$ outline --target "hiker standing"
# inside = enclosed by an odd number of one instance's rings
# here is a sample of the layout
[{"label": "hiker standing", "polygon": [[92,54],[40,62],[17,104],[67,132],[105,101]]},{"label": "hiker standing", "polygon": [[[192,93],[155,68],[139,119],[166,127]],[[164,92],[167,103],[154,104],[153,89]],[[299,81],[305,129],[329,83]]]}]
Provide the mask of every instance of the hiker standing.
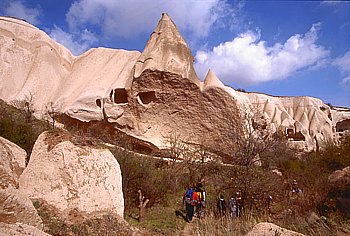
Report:
[{"label": "hiker standing", "polygon": [[273,201],[273,199],[271,195],[268,195],[266,200],[267,204],[267,207],[268,215],[271,216],[271,204]]},{"label": "hiker standing", "polygon": [[224,216],[226,213],[226,203],[223,195],[220,195],[220,198],[218,199],[217,204],[218,212],[220,216]]},{"label": "hiker standing", "polygon": [[200,182],[198,182],[196,187],[196,191],[199,198],[198,204],[196,210],[198,218],[203,218],[205,214],[205,190],[203,184]]},{"label": "hiker standing", "polygon": [[243,209],[243,202],[240,192],[237,192],[236,195],[236,210],[237,214],[236,212],[237,217],[240,217]]},{"label": "hiker standing", "polygon": [[234,196],[231,196],[230,200],[229,198],[229,206],[230,216],[230,220],[234,219],[232,218],[237,218],[237,209],[236,198],[235,200]]},{"label": "hiker standing", "polygon": [[199,200],[198,195],[194,190],[194,185],[186,190],[184,194],[183,201],[186,207],[186,218],[187,222],[191,222],[193,217],[194,212],[194,208],[198,203]]}]

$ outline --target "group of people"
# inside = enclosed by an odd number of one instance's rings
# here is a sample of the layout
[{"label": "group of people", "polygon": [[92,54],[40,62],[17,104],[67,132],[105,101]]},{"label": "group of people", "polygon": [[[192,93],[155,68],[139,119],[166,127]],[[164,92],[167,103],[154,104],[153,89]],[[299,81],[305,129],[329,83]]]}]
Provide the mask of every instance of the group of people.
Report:
[{"label": "group of people", "polygon": [[183,199],[183,204],[185,205],[186,211],[186,220],[187,222],[191,222],[195,213],[196,213],[198,218],[203,218],[205,214],[205,208],[206,206],[205,201],[206,193],[203,185],[201,181],[200,181],[196,184],[194,184],[187,189],[184,194]]},{"label": "group of people", "polygon": [[[183,198],[183,203],[186,209],[186,220],[190,223],[192,220],[194,215],[196,214],[198,218],[203,218],[205,214],[206,208],[206,193],[202,181],[200,181],[196,184],[192,184],[185,192]],[[227,207],[229,211],[229,215],[231,220],[241,216],[243,211],[243,201],[242,197],[241,192],[236,192],[236,194],[230,197],[227,204],[223,195],[221,195],[217,201],[217,212],[218,216],[226,216]],[[303,193],[295,179],[291,185],[287,184],[292,187],[287,189],[293,193]],[[273,199],[271,195],[267,195],[265,200],[266,208],[268,215],[271,216],[271,206]]]},{"label": "group of people", "polygon": [[[229,198],[228,205],[230,218],[231,220],[240,216],[243,208],[242,199],[240,192],[237,192],[235,197],[233,195]],[[220,195],[219,199],[217,201],[217,211],[220,217],[221,216],[225,216],[226,214],[226,202],[223,195]]]}]

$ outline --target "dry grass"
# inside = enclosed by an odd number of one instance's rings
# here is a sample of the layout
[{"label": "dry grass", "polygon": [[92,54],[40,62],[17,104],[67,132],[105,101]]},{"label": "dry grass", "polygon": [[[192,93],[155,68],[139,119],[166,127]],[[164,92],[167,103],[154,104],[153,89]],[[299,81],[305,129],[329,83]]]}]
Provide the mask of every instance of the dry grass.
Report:
[{"label": "dry grass", "polygon": [[191,230],[191,235],[204,235],[202,236],[209,235],[228,235],[233,236],[244,235],[252,229],[257,223],[267,221],[267,218],[264,217],[260,218],[256,217],[252,214],[248,213],[246,215],[236,219],[230,220],[230,217],[219,217],[212,213],[208,213],[205,218],[200,220],[194,221]]}]

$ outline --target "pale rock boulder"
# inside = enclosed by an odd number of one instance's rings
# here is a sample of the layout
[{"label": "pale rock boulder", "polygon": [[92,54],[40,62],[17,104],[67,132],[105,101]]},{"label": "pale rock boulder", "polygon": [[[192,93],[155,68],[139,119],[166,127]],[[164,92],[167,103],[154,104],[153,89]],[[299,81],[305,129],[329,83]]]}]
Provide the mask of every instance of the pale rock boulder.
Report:
[{"label": "pale rock boulder", "polygon": [[305,234],[301,234],[297,232],[285,229],[272,223],[262,222],[264,223],[260,223],[254,226],[252,230],[247,233],[246,236],[273,236],[277,235],[282,236],[302,236]]},{"label": "pale rock boulder", "polygon": [[73,63],[74,57],[66,48],[54,41],[45,33],[34,26],[22,20],[9,17],[0,17],[0,78],[1,82],[0,89],[0,98],[11,103],[17,100],[31,100],[34,110],[39,111],[47,103],[54,99],[52,96],[60,85],[62,79],[68,75]]},{"label": "pale rock boulder", "polygon": [[350,189],[350,166],[346,167],[341,170],[337,170],[332,173],[329,177],[328,180],[332,187],[333,188],[345,190]]},{"label": "pale rock boulder", "polygon": [[0,137],[0,188],[5,188],[9,187],[18,188],[18,180],[25,167],[27,154],[24,150],[15,144],[4,138]]},{"label": "pale rock boulder", "polygon": [[0,236],[10,236],[8,235],[15,236],[29,236],[27,235],[36,236],[50,236],[50,235],[37,228],[33,226],[21,223],[11,224],[4,223],[0,222]]},{"label": "pale rock boulder", "polygon": [[122,179],[119,164],[109,150],[103,149],[98,149],[86,146],[80,147],[75,145],[70,141],[54,141],[54,137],[48,132],[44,132],[38,138],[35,144],[27,167],[20,178],[20,190],[32,199],[41,199],[54,206],[64,213],[74,209],[80,212],[90,213],[97,212],[110,212],[115,213],[123,217],[124,207],[124,202],[122,188]]},{"label": "pale rock boulder", "polygon": [[28,197],[23,194],[17,189],[8,188],[6,189],[0,189],[0,222],[9,223],[13,224],[16,223],[22,223],[33,226],[39,229],[43,229],[43,223],[31,201]]},{"label": "pale rock boulder", "polygon": [[133,66],[140,55],[140,52],[103,48],[93,48],[76,58],[70,74],[62,81],[54,96],[56,99],[53,105],[57,111],[64,113],[76,119],[87,122],[93,120],[100,120],[107,119],[110,113],[116,109],[120,109],[118,97],[118,92],[125,92],[131,87],[132,79],[130,76]]}]

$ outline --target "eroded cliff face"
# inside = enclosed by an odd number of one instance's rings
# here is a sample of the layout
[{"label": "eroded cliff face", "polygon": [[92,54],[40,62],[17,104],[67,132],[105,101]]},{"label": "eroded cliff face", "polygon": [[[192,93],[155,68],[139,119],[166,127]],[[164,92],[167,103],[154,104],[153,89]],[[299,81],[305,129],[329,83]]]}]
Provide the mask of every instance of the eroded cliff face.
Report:
[{"label": "eroded cliff face", "polygon": [[337,134],[350,129],[350,109],[332,109],[317,98],[307,97],[275,97],[263,94],[239,92],[223,84],[213,71],[209,71],[203,83],[199,80],[193,68],[193,55],[175,25],[167,14],[163,14],[143,52],[101,48],[92,49],[78,57],[73,57],[69,51],[49,38],[45,33],[25,22],[7,17],[0,17],[0,50],[2,59],[0,63],[0,98],[10,103],[18,99],[23,100],[31,96],[37,115],[44,114],[48,106],[52,107],[56,112],[65,114],[80,121],[104,120],[130,135],[152,142],[159,147],[168,145],[164,138],[176,134],[191,142],[197,143],[210,142],[212,146],[220,144],[232,126],[232,117],[238,112],[252,112],[263,116],[270,123],[271,131],[283,130],[290,140],[304,150],[312,150]]}]

